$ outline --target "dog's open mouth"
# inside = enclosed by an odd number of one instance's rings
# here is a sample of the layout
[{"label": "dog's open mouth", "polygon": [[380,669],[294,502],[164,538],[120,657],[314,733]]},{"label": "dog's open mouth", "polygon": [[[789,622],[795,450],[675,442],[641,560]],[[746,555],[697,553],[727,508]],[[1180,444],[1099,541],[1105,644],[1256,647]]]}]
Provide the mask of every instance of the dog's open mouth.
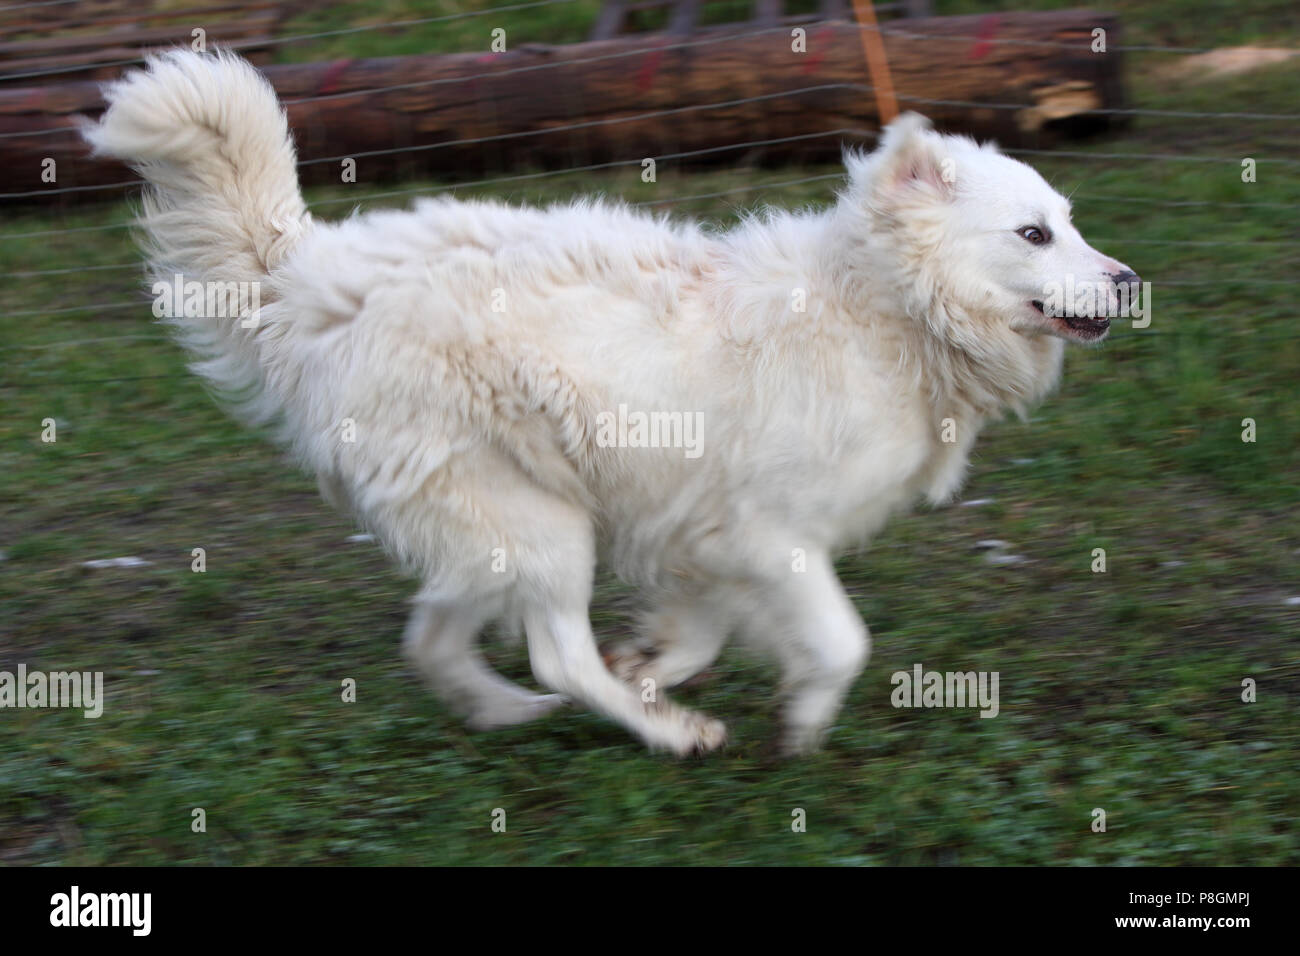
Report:
[{"label": "dog's open mouth", "polygon": [[1041,300],[1033,300],[1030,304],[1037,312],[1045,317],[1050,317],[1060,324],[1069,333],[1070,337],[1085,341],[1099,339],[1109,330],[1110,321],[1108,317],[1093,318],[1089,317],[1068,315],[1064,316],[1048,315]]}]

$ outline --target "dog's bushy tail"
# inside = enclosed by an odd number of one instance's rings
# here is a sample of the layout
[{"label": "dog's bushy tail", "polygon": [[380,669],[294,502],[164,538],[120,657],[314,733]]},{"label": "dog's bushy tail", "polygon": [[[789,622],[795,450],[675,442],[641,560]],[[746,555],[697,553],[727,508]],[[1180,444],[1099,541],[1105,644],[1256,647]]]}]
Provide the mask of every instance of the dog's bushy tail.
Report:
[{"label": "dog's bushy tail", "polygon": [[[145,232],[145,250],[154,282],[197,281],[209,288],[228,283],[256,283],[261,307],[275,301],[273,284],[265,281],[312,226],[299,188],[294,149],[284,113],[269,82],[246,61],[231,53],[201,54],[179,49],[149,58],[146,70],[135,71],[105,89],[108,108],[98,123],[87,124],[82,132],[97,154],[122,159],[149,181],[139,221]],[[260,390],[259,321],[193,313],[174,302],[167,318],[178,327],[184,342],[204,360],[196,367],[221,393],[250,400],[248,389]],[[253,408],[253,418],[269,417],[270,410]]]}]

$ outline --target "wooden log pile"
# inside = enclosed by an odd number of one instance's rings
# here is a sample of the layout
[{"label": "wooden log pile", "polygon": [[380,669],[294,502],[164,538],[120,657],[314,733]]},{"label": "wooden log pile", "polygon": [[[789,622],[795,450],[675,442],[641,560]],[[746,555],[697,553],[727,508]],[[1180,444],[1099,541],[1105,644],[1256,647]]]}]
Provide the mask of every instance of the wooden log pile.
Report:
[{"label": "wooden log pile", "polygon": [[272,0],[247,0],[241,3],[158,9],[134,0],[108,0],[104,3],[88,3],[84,0],[58,0],[57,10],[47,10],[41,2],[0,7],[0,86],[37,85],[52,81],[63,82],[110,79],[120,71],[114,65],[150,49],[194,42],[194,26],[200,24],[204,42],[221,43],[239,49],[242,55],[259,65],[270,62],[275,37],[284,14],[281,4]]},{"label": "wooden log pile", "polygon": [[[468,53],[269,66],[263,69],[287,106],[307,182],[340,182],[343,158],[354,158],[358,181],[424,177],[472,179],[531,168],[568,168],[846,129],[878,129],[875,99],[867,78],[860,29],[851,22],[808,24],[802,53],[787,27],[705,30],[689,35],[637,35],[563,46],[526,45],[498,54]],[[1103,129],[1120,118],[1095,111],[1124,107],[1119,52],[1092,52],[1093,30],[1104,29],[1108,49],[1119,43],[1119,24],[1113,15],[1078,10],[909,19],[885,25],[884,40],[900,107],[926,113],[943,129],[996,139],[1004,145],[1039,145],[1073,133]],[[131,175],[118,165],[88,159],[78,136],[62,131],[103,108],[96,83],[71,83],[0,91],[0,165],[8,171],[8,194],[120,182]],[[766,147],[762,159],[807,161],[838,158],[842,136],[819,136]],[[753,158],[753,151],[717,151],[701,158],[728,164]],[[119,196],[119,190],[59,193],[60,200]],[[57,162],[57,183],[42,183],[42,162]]]}]

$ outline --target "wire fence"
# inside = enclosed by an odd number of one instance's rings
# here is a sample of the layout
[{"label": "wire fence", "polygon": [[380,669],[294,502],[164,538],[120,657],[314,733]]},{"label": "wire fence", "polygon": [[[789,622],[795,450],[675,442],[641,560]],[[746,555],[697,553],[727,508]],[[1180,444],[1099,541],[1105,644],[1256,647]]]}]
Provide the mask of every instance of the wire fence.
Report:
[{"label": "wire fence", "polygon": [[[479,145],[496,141],[563,134],[590,128],[708,111],[828,91],[874,92],[874,86],[864,83],[837,83],[553,126],[539,129],[300,160],[301,167],[361,158]],[[739,33],[669,40],[661,36],[643,46],[588,57],[453,77],[447,77],[284,100],[287,104],[370,95],[422,87],[467,83],[515,72],[530,72],[691,48],[790,30],[784,25]],[[445,184],[394,189],[316,200],[310,208],[524,183],[560,176],[642,165],[644,155],[599,163]],[[1022,148],[1004,150],[1009,154],[1095,163],[1137,162],[1223,164],[1239,169],[1243,156]],[[570,3],[575,0],[536,0],[473,11],[277,37],[277,45],[367,32],[468,19]],[[1087,110],[1095,115],[1141,117],[1164,122],[1298,123],[1300,114],[1241,111],[1203,111],[1138,108]],[[1196,200],[1103,193],[1076,195],[1073,201],[1128,204],[1187,211],[1218,210],[1233,211],[1294,209],[1296,204],[1283,201]],[[770,137],[652,156],[659,163],[828,138],[850,143],[870,143],[876,131],[842,127],[794,136]],[[1177,239],[1137,236],[1096,237],[1095,244],[1276,250],[1300,247],[1300,238],[1252,239]],[[844,179],[840,172],[749,184],[703,193],[676,195],[631,204],[647,208],[733,197],[769,190]],[[883,34],[943,42],[974,42],[1082,50],[1088,43],[910,32],[895,21],[875,27]],[[138,260],[72,268],[28,269],[6,272],[2,279],[18,280],[86,273],[109,275],[143,274],[143,265]],[[16,232],[0,232],[0,244],[131,229],[131,221]],[[7,316],[25,318],[140,309],[145,299],[129,301],[9,310]],[[11,345],[0,351],[7,354],[40,352],[58,348],[166,338],[160,334],[99,337]],[[185,377],[186,372],[73,381],[37,375],[24,382],[0,381],[0,389],[121,382]],[[107,184],[0,193],[0,200],[66,193],[127,191],[142,185],[138,179]],[[1027,104],[926,98],[898,94],[900,102],[918,105],[1023,111]],[[1188,55],[1207,53],[1214,49],[1147,45],[1120,45],[1109,49],[1134,53]],[[1222,285],[1224,278],[1174,278],[1160,280],[1160,285],[1192,287]],[[1253,157],[1260,166],[1300,167],[1300,158],[1268,155]],[[5,80],[51,76],[81,70],[82,66],[5,75]],[[1111,336],[1131,343],[1144,337],[1178,334],[1171,330],[1148,329]],[[74,0],[46,0],[0,7],[0,12],[62,5]],[[1248,280],[1260,286],[1296,286],[1300,280],[1291,275]],[[74,126],[38,131],[38,135],[73,135],[80,131]],[[131,66],[144,61],[142,56],[97,66]],[[34,135],[20,131],[0,134],[3,138]]]}]

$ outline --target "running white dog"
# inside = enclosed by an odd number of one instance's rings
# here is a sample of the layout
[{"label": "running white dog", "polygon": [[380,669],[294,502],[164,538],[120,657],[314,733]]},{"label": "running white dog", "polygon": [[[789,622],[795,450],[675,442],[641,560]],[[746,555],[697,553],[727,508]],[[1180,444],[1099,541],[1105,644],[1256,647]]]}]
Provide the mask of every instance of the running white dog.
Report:
[{"label": "running white dog", "polygon": [[[443,699],[479,728],[523,722],[573,698],[674,754],[711,751],[726,740],[723,723],[668,702],[662,691],[707,667],[733,633],[776,656],[784,673],[786,752],[815,749],[868,656],[870,635],[832,570],[836,552],[873,535],[895,511],[922,497],[941,503],[959,488],[973,441],[985,422],[1040,400],[1057,381],[1065,342],[1101,340],[1131,270],[1089,247],[1071,224],[1069,204],[1029,167],[964,138],[940,135],[914,113],[891,123],[874,153],[848,156],[848,186],[826,212],[774,213],[722,234],[590,201],[543,210],[442,199],[331,223],[313,221],[299,192],[292,139],[271,87],[238,57],[172,52],[108,89],[109,111],[85,133],[98,152],[131,162],[153,185],[141,213],[153,275],[161,282],[258,283],[260,310],[250,318],[214,318],[199,307],[170,319],[200,360],[194,368],[248,421],[274,423],[332,501],[354,513],[422,583],[404,647]],[[597,560],[605,560],[646,599],[642,636],[603,664],[587,614]],[[522,620],[535,677],[556,694],[536,695],[495,675],[475,650],[480,630],[499,618]],[[1071,281],[1103,289],[1095,317],[1065,315],[1046,290]]]}]

